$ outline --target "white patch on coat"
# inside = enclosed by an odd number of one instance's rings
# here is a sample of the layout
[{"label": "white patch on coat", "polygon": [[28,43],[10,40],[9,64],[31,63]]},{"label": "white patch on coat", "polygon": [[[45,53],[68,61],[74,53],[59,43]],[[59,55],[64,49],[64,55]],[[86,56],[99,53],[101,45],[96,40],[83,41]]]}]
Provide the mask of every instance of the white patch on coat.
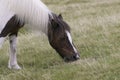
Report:
[{"label": "white patch on coat", "polygon": [[73,44],[71,36],[69,32],[67,30],[66,33],[71,44],[73,48],[75,53],[77,53],[77,51]]}]

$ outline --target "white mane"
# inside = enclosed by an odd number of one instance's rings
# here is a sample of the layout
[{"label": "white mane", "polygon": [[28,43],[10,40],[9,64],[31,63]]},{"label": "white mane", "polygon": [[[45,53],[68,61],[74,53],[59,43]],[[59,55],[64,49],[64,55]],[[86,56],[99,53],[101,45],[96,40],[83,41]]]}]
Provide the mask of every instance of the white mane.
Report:
[{"label": "white mane", "polygon": [[19,21],[20,20],[22,24],[24,22],[31,25],[34,27],[28,27],[34,29],[35,29],[39,30],[38,29],[44,32],[46,32],[47,27],[49,19],[49,15],[48,14],[52,15],[51,14],[51,11],[44,5],[46,4],[44,4],[39,0],[0,0],[0,20],[2,16],[3,17],[7,17],[2,15],[7,14],[12,14],[17,15]]}]

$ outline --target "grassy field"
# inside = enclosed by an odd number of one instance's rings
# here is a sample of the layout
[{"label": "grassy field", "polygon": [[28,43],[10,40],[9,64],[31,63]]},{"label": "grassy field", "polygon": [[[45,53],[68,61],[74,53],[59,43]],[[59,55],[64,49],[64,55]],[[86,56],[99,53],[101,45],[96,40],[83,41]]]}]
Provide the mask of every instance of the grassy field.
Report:
[{"label": "grassy field", "polygon": [[8,41],[6,41],[3,47],[0,51],[0,80],[120,80],[120,0],[60,0],[43,0],[50,9],[57,14],[62,13],[64,17],[64,19],[68,22],[71,27],[73,40],[81,56],[81,59],[75,62],[69,63],[65,63],[60,57],[50,46],[48,42],[47,37],[43,34],[39,34],[27,32],[24,32],[24,36],[21,32],[19,37],[18,38],[18,61],[23,70],[16,71],[18,70],[10,70],[7,68],[8,58],[8,50],[9,52],[8,44],[9,46]]}]

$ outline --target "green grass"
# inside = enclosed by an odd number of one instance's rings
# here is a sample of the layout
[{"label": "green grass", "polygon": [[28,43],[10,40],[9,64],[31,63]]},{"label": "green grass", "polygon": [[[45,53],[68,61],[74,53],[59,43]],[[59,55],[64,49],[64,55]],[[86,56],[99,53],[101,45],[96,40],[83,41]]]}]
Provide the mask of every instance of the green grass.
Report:
[{"label": "green grass", "polygon": [[18,61],[22,68],[23,69],[18,71],[16,70],[10,70],[7,68],[8,58],[8,50],[9,52],[8,44],[9,46],[8,41],[6,41],[3,47],[0,51],[0,80],[120,80],[120,0],[60,0],[43,0],[49,8],[57,14],[62,13],[65,20],[66,21],[68,22],[71,27],[73,40],[81,56],[81,59],[75,62],[69,63],[65,63],[60,57],[50,46],[48,42],[47,37],[43,34],[39,34],[27,32],[23,31],[24,35],[20,33],[20,35],[18,38]]}]

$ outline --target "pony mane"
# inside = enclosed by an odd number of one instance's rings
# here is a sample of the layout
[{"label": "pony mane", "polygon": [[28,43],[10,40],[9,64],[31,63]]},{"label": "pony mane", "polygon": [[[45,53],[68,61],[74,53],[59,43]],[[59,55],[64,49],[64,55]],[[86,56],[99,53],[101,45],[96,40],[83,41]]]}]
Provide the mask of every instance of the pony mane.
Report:
[{"label": "pony mane", "polygon": [[[0,0],[0,6],[1,4],[0,8],[3,8],[1,12],[3,12],[3,14],[6,13],[12,13],[16,15],[17,16],[17,20],[19,20],[21,24],[25,23],[28,24],[33,25],[28,27],[33,30],[35,29],[40,30],[41,30],[41,31],[46,33],[47,32],[47,28],[49,20],[49,15],[52,15],[50,10],[46,7],[46,5],[39,0]],[[38,28],[35,28],[36,27]]]}]

